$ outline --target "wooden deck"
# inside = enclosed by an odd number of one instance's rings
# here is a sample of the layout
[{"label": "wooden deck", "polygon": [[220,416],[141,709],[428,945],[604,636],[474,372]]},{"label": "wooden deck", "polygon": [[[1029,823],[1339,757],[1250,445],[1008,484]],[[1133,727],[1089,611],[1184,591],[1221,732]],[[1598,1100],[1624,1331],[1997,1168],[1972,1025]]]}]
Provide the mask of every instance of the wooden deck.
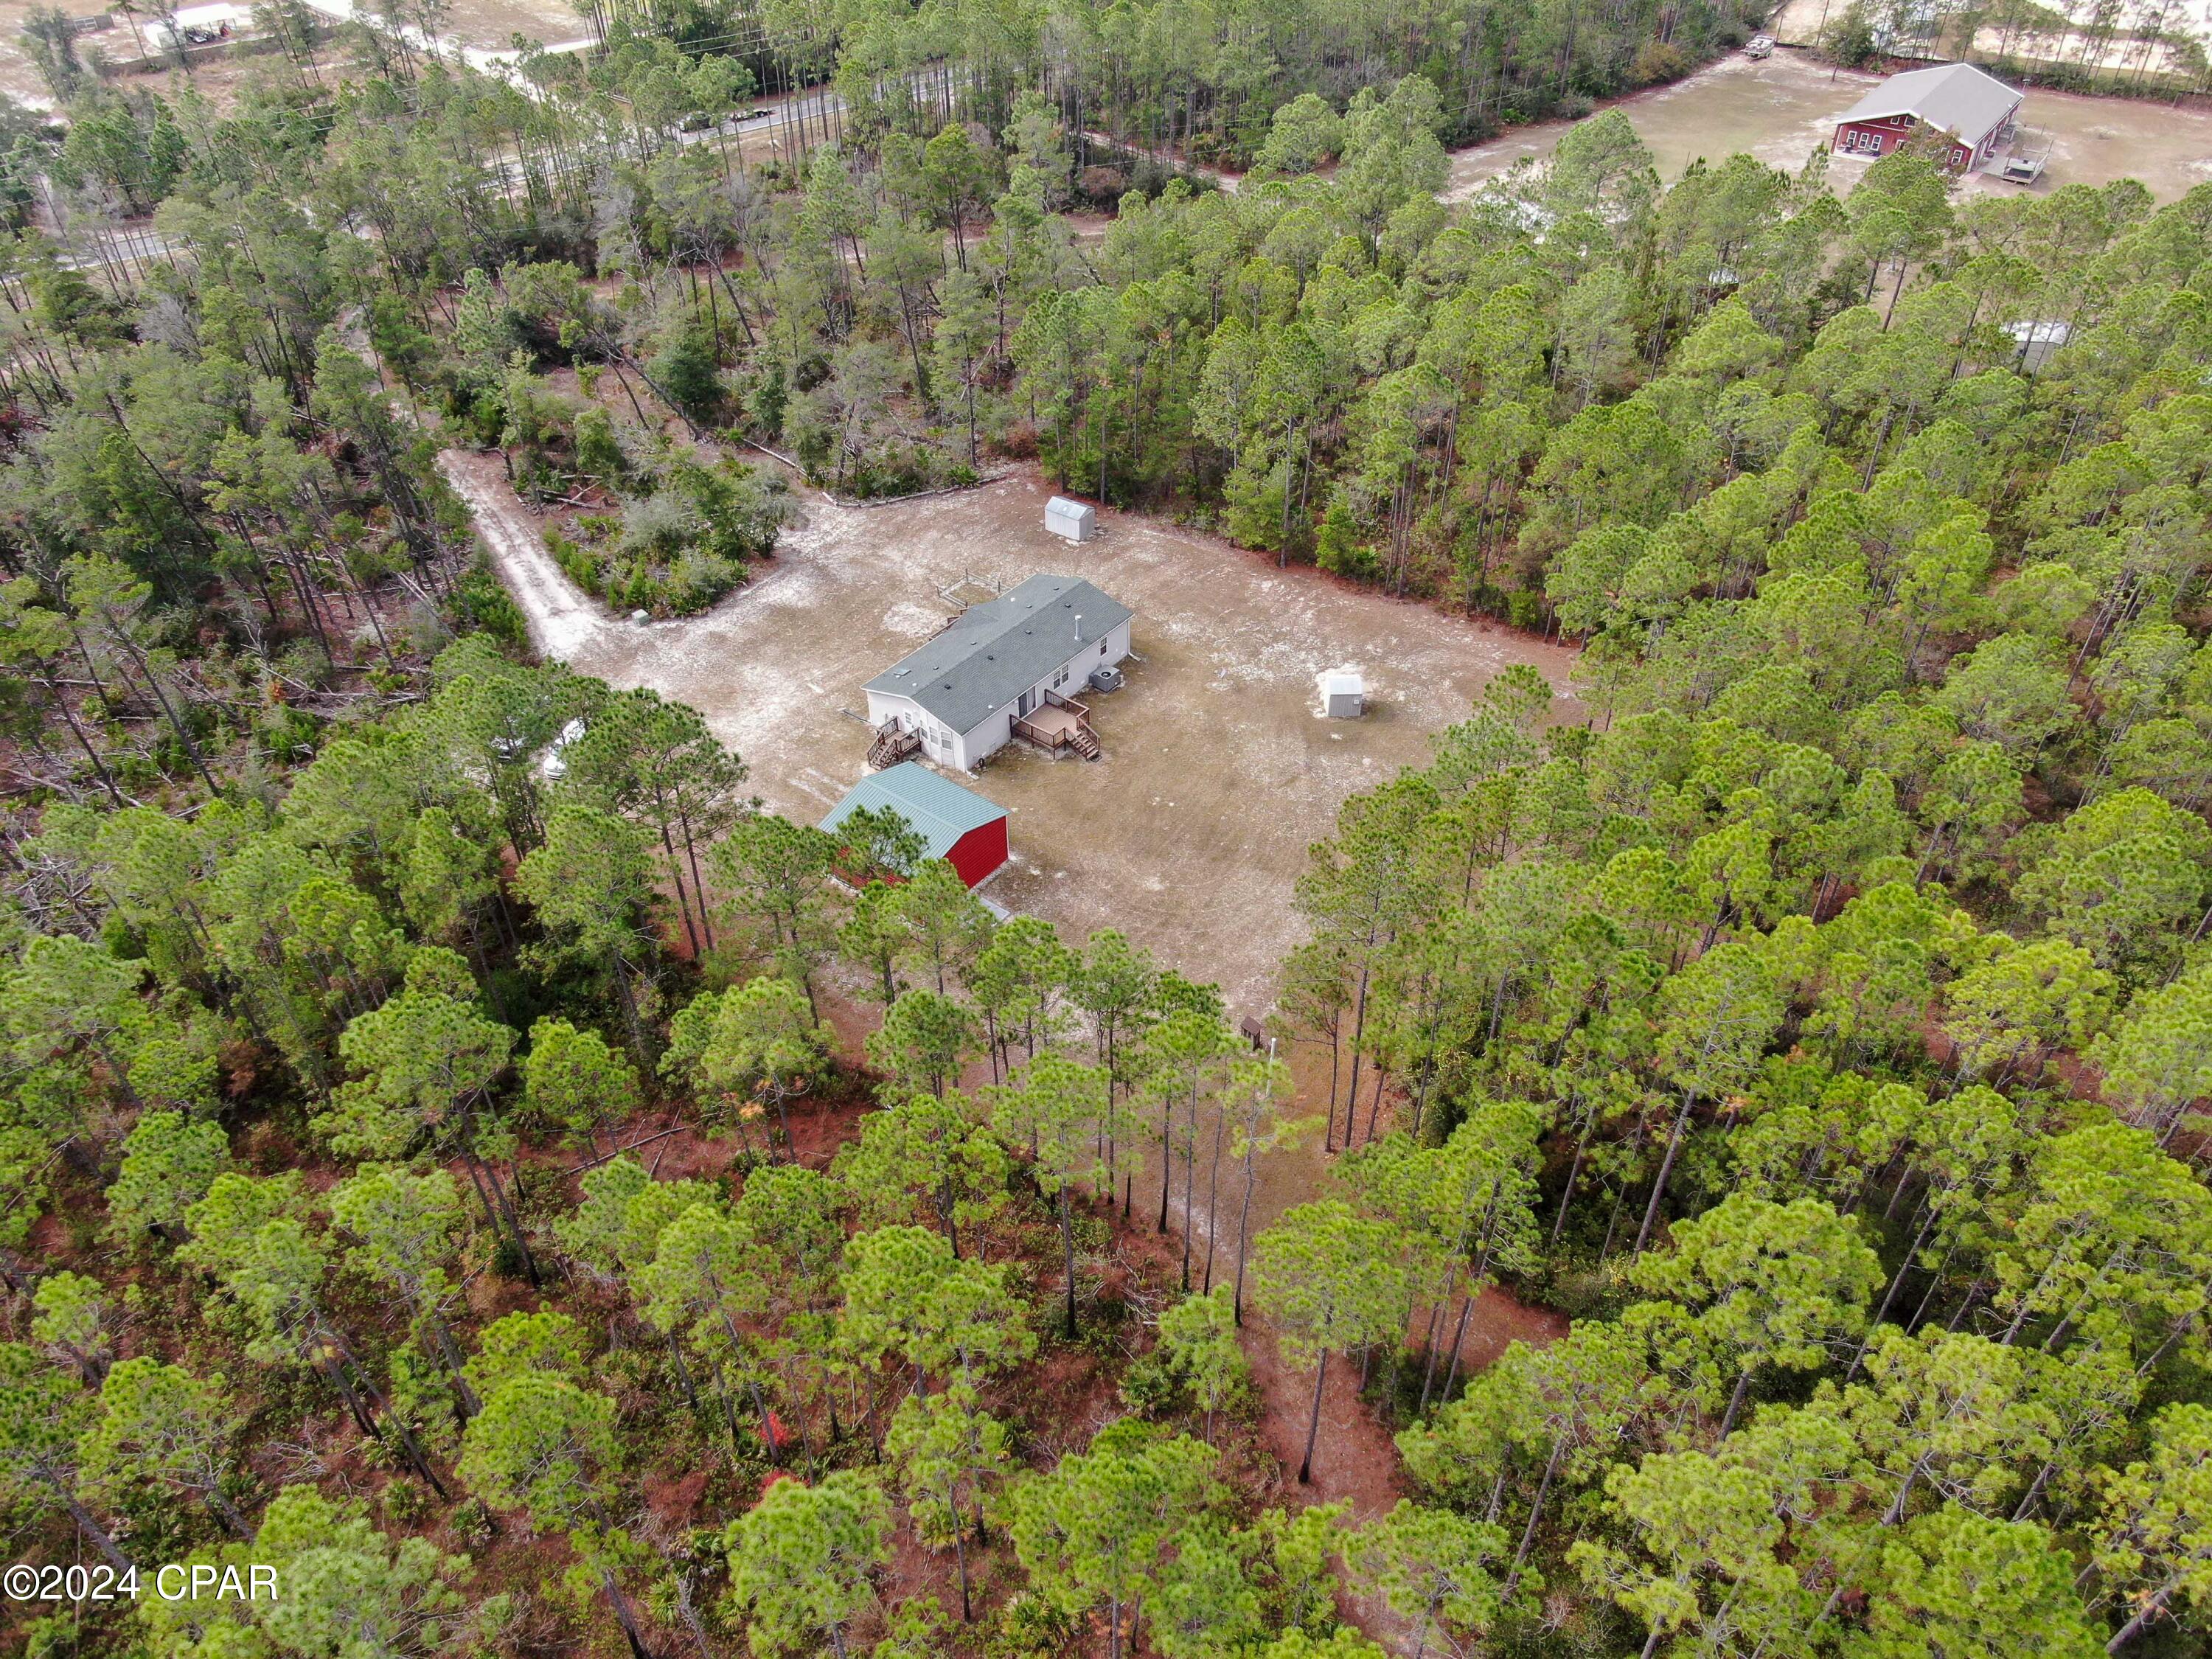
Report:
[{"label": "wooden deck", "polygon": [[1034,711],[1031,715],[1020,723],[1027,729],[1024,735],[1049,744],[1066,739],[1085,723],[1083,718],[1070,709],[1047,705]]},{"label": "wooden deck", "polygon": [[1096,734],[1090,726],[1088,706],[1048,691],[1047,701],[1025,717],[1013,717],[1012,724],[1012,735],[1053,755],[1069,748],[1088,759],[1098,759],[1100,750]]}]

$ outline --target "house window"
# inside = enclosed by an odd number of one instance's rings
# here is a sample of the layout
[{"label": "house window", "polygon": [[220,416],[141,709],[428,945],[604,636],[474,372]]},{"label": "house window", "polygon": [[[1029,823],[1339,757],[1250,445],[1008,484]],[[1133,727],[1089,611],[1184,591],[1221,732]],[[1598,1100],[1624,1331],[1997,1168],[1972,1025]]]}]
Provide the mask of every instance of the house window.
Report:
[{"label": "house window", "polygon": [[1064,665],[1057,672],[1052,683],[1053,688],[1056,690],[1066,684],[1069,677],[1070,669],[1068,665]]}]

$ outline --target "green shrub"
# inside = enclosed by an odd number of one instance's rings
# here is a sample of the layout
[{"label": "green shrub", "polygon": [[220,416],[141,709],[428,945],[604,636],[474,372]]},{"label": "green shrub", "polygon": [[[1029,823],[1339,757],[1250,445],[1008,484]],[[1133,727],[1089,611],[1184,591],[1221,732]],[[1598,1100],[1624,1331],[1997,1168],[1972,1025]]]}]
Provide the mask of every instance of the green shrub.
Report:
[{"label": "green shrub", "polygon": [[1132,1411],[1154,1420],[1163,1419],[1176,1409],[1182,1393],[1181,1383],[1156,1350],[1134,1360],[1126,1372],[1118,1389],[1121,1400]]},{"label": "green shrub", "polygon": [[994,1659],[1042,1659],[1073,1650],[1080,1630],[1076,1619],[1030,1590],[1013,1595],[1001,1607],[987,1639],[986,1652]]},{"label": "green shrub", "polygon": [[480,563],[465,573],[456,584],[452,602],[459,632],[478,629],[504,644],[519,648],[527,643],[527,626],[522,613],[497,577],[489,568]]}]

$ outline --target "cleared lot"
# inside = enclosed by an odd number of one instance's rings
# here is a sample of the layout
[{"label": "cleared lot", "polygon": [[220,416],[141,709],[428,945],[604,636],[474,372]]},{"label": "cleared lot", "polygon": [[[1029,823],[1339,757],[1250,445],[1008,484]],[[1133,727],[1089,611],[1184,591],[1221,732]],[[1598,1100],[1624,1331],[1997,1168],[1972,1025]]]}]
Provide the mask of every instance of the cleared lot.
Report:
[{"label": "cleared lot", "polygon": [[[964,782],[1008,809],[1014,862],[982,890],[998,905],[1053,920],[1070,939],[1113,925],[1191,977],[1220,982],[1235,1014],[1267,1007],[1282,956],[1303,936],[1291,889],[1345,796],[1428,758],[1430,733],[1463,716],[1486,682],[1516,662],[1531,662],[1562,692],[1572,652],[1271,564],[1216,538],[1132,515],[1103,511],[1101,538],[1073,548],[1042,530],[1045,487],[1033,477],[877,508],[838,509],[807,491],[805,515],[756,582],[700,618],[639,625],[613,617],[568,582],[493,458],[447,452],[441,462],[466,501],[541,649],[622,687],[646,685],[695,706],[752,767],[750,785],[774,811],[817,820],[862,772],[869,728],[841,711],[865,708],[861,684],[933,633],[975,578],[1004,587],[1044,569],[1083,575],[1136,611],[1124,689],[1089,700],[1104,752],[1096,763],[1008,748]],[[1397,1497],[1380,1439],[1345,1367],[1324,1406],[1330,1430],[1316,1490],[1372,1516]],[[1249,1224],[1255,1230],[1326,1189],[1328,1159],[1317,1136],[1261,1158]],[[1512,1338],[1549,1341],[1565,1322],[1495,1292],[1484,1297],[1467,1340],[1469,1365],[1486,1364]],[[1310,1384],[1285,1374],[1268,1340],[1248,1344],[1272,1404],[1270,1433],[1281,1456],[1296,1459]],[[1360,721],[1330,721],[1317,714],[1319,673],[1350,663],[1366,674],[1371,713]],[[1323,1112],[1333,1078],[1327,1048],[1308,1040],[1289,1048],[1300,1115]],[[1134,1180],[1140,1225],[1160,1179],[1149,1143]],[[854,1045],[865,1022],[832,1009]]]},{"label": "cleared lot", "polygon": [[[1216,538],[1127,514],[1103,512],[1103,536],[1074,548],[1042,530],[1043,484],[1023,477],[970,491],[871,508],[838,509],[808,494],[805,515],[757,580],[702,617],[641,625],[611,618],[574,588],[544,554],[535,522],[507,490],[495,459],[450,453],[446,459],[544,649],[620,687],[644,685],[695,706],[752,767],[750,784],[775,811],[817,819],[861,773],[869,729],[843,711],[864,709],[860,684],[928,637],[957,607],[941,592],[976,576],[1006,586],[1042,570],[1083,575],[1136,611],[1126,689],[1090,700],[1105,755],[1097,763],[1004,750],[969,783],[1010,811],[1015,864],[984,890],[999,905],[1051,918],[1071,933],[1116,926],[1192,976],[1218,981],[1239,1011],[1265,1006],[1279,957],[1301,935],[1289,898],[1311,842],[1328,833],[1340,799],[1428,757],[1430,734],[1465,714],[1484,684],[1514,662],[1532,662],[1563,692],[1572,652],[1268,563]],[[1329,721],[1317,714],[1316,675],[1350,664],[1368,676],[1371,713],[1361,721]]]},{"label": "cleared lot", "polygon": [[[1716,163],[1740,152],[1794,173],[1832,138],[1834,118],[1881,77],[1838,70],[1786,48],[1759,62],[1734,55],[1677,82],[1631,96],[1617,103],[1651,151],[1663,180],[1672,183],[1699,156]],[[2146,100],[2084,97],[2031,88],[2022,110],[2022,123],[2054,140],[2039,193],[2069,183],[2103,184],[2122,177],[2139,177],[2160,201],[2173,200],[2212,176],[2212,113]],[[1489,143],[1454,153],[1445,200],[1462,199],[1522,159],[1547,157],[1570,123],[1548,122],[1514,130]],[[1831,156],[1831,176],[1838,191],[1848,191],[1868,163]],[[2021,188],[1977,174],[1965,182],[1965,190],[2005,193]]]},{"label": "cleared lot", "polygon": [[[442,11],[438,27],[442,38],[462,47],[484,52],[507,52],[514,33],[547,43],[571,40],[589,32],[586,18],[568,0],[459,0]],[[38,0],[0,0],[0,92],[40,108],[52,107],[52,96],[20,40],[23,25]],[[120,62],[139,58],[154,25],[155,8],[141,7],[137,33],[133,34],[126,12],[103,0],[49,0],[72,18],[113,15],[113,27],[80,37],[78,50]],[[204,82],[222,107],[227,108],[253,58],[217,56],[195,61],[189,78],[196,84]],[[351,0],[308,0],[331,27],[350,7]],[[348,56],[341,41],[331,39],[318,48],[328,76]],[[168,70],[130,76],[125,84],[165,91]]]},{"label": "cleared lot", "polygon": [[[1616,102],[1652,153],[1662,180],[1671,184],[1699,156],[1716,163],[1740,152],[1794,173],[1833,135],[1833,114],[1850,106],[1878,78],[1840,71],[1832,82],[1830,69],[1799,54],[1779,52],[1762,62],[1733,55],[1681,80]],[[1523,158],[1548,158],[1571,123],[1553,120],[1511,130],[1488,143],[1454,152],[1444,200],[1462,199]]]}]

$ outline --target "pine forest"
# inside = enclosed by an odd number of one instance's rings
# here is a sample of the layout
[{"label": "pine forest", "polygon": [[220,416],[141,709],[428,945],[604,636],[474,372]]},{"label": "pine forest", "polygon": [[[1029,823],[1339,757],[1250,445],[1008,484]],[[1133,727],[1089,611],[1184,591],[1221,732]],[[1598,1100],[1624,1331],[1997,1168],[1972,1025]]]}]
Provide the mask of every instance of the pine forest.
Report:
[{"label": "pine forest", "polygon": [[[1668,177],[1611,98],[1690,73],[1763,26],[1749,0],[1042,0],[589,1],[582,48],[476,63],[430,46],[442,8],[394,3],[344,26],[270,0],[242,90],[118,78],[61,14],[33,8],[24,36],[54,106],[0,108],[0,1644],[35,1659],[2186,1659],[2212,1634],[2212,184],[2163,203],[2140,183],[1976,192],[1915,143],[1843,181],[1735,154]],[[994,908],[894,811],[827,830],[763,806],[750,767],[695,708],[539,651],[453,480],[454,455],[484,460],[589,605],[662,626],[739,605],[808,511],[1016,477],[1231,544],[1273,578],[1571,652],[1571,678],[1514,665],[1316,830],[1267,1008],[1235,1004],[1209,960]],[[1452,191],[1452,149],[1524,123],[1572,119],[1552,154]]]}]

